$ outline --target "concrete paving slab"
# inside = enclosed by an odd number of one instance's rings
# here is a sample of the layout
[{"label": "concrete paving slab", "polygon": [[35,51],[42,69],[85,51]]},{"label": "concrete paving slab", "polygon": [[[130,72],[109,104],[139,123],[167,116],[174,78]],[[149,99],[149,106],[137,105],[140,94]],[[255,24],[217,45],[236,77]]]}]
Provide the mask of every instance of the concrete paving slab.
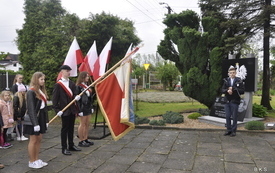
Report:
[{"label": "concrete paving slab", "polygon": [[127,168],[127,172],[145,173],[146,172],[154,173],[158,173],[161,167],[162,166],[156,163],[146,162],[136,162],[132,164],[128,170]]},{"label": "concrete paving slab", "polygon": [[165,160],[167,159],[167,155],[166,154],[162,154],[148,153],[143,153],[137,160],[137,161],[142,162],[149,162],[158,164],[162,165]]},{"label": "concrete paving slab", "polygon": [[255,164],[249,164],[239,163],[229,162],[225,162],[225,172],[228,173],[250,173],[257,172],[259,171],[255,171]]},{"label": "concrete paving slab", "polygon": [[226,162],[230,162],[241,163],[253,164],[254,162],[251,155],[247,154],[239,154],[235,153],[232,153],[228,154],[224,154],[224,159]]},{"label": "concrete paving slab", "polygon": [[164,168],[173,169],[180,170],[184,171],[182,170],[188,171],[192,170],[193,162],[193,160],[189,160],[173,159],[168,159],[163,163],[162,167]]},{"label": "concrete paving slab", "polygon": [[224,173],[224,163],[222,159],[222,157],[204,156],[196,156],[194,166],[192,170],[192,172],[196,172],[198,173],[203,172],[220,173]]},{"label": "concrete paving slab", "polygon": [[253,169],[256,170],[259,172],[265,172],[270,173],[274,172],[275,168],[275,166],[274,161],[267,161],[255,160],[256,164],[256,167]]},{"label": "concrete paving slab", "polygon": [[[183,129],[173,130],[164,128],[155,130],[149,129],[135,129],[117,142],[108,137],[94,141],[95,145],[88,147],[83,147],[81,152],[72,152],[72,156],[65,156],[61,153],[60,138],[59,134],[60,126],[51,126],[51,130],[45,134],[42,140],[42,147],[39,155],[41,159],[49,163],[48,166],[38,170],[28,168],[28,154],[27,149],[28,141],[18,142],[20,141],[12,141],[13,147],[8,149],[0,149],[0,163],[5,164],[5,168],[0,170],[1,173],[18,172],[22,173],[29,172],[59,172],[84,172],[82,173],[91,172],[125,172],[129,173],[138,172],[157,172],[172,172],[195,173],[206,172],[233,173],[240,172],[244,173],[259,172],[266,169],[266,172],[275,172],[274,161],[275,161],[274,138],[274,133],[265,133],[249,131],[238,132],[236,137],[223,136],[223,130],[181,130]],[[75,137],[73,142],[78,143],[77,137]],[[97,131],[93,129],[93,134]]]}]

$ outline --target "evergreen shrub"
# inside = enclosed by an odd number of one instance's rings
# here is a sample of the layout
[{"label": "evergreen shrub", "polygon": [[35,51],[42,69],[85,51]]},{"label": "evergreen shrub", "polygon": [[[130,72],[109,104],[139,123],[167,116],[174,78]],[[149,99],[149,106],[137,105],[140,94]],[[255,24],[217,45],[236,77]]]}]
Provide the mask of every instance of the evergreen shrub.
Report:
[{"label": "evergreen shrub", "polygon": [[267,108],[261,105],[259,105],[255,103],[254,103],[252,108],[253,116],[254,117],[258,117],[262,118],[266,116],[268,114],[267,109]]},{"label": "evergreen shrub", "polygon": [[210,115],[210,110],[208,109],[204,109],[200,108],[196,111],[202,115]]},{"label": "evergreen shrub", "polygon": [[251,122],[247,122],[245,125],[245,129],[250,130],[264,130],[265,129],[264,124],[263,122],[259,121],[249,121]]},{"label": "evergreen shrub", "polygon": [[165,124],[164,120],[151,120],[149,123],[149,125],[156,125],[161,126],[165,126]]},{"label": "evergreen shrub", "polygon": [[163,119],[165,123],[176,124],[182,123],[184,122],[184,118],[183,115],[180,114],[180,113],[169,111],[166,112],[166,113],[162,115]]},{"label": "evergreen shrub", "polygon": [[141,117],[135,116],[135,123],[136,125],[141,124],[147,124],[151,121],[146,117]]}]

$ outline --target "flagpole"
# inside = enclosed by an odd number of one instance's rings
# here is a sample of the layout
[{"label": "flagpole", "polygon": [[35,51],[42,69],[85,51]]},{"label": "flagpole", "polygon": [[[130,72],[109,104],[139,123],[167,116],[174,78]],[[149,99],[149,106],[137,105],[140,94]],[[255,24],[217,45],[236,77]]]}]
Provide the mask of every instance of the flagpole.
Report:
[{"label": "flagpole", "polygon": [[[89,88],[93,86],[108,75],[110,73],[115,70],[118,66],[120,66],[123,61],[124,61],[139,50],[139,48],[142,47],[142,46],[139,47],[137,47],[131,52],[128,54],[112,67],[96,80],[86,88],[79,94],[79,96],[83,95],[83,93],[87,91]],[[76,100],[74,98],[68,105],[61,110],[63,112],[71,106]],[[58,116],[59,115],[55,115],[49,122],[49,124],[55,120]]]}]

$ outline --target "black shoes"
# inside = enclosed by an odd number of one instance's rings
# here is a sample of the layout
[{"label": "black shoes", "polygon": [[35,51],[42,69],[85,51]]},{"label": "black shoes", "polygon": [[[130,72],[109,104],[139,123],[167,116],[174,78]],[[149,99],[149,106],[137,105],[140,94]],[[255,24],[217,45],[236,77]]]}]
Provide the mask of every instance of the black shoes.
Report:
[{"label": "black shoes", "polygon": [[69,151],[80,151],[82,150],[78,148],[74,145],[75,146],[69,147]]},{"label": "black shoes", "polygon": [[230,135],[232,137],[236,136],[236,133],[234,132],[227,132],[223,135],[226,136]]},{"label": "black shoes", "polygon": [[66,149],[62,149],[62,154],[67,155],[71,155],[71,152],[70,151]]},{"label": "black shoes", "polygon": [[94,145],[94,142],[93,142],[88,139],[84,140],[80,142],[79,142],[78,146],[81,147],[89,147],[90,145]]},{"label": "black shoes", "polygon": [[91,145],[88,143],[85,142],[87,141],[82,141],[80,142],[79,142],[78,146],[81,147],[89,147]]},{"label": "black shoes", "polygon": [[80,151],[82,150],[76,147],[77,146],[73,146],[68,149],[70,150],[66,149],[62,149],[62,154],[67,155],[72,155],[70,151]]},{"label": "black shoes", "polygon": [[93,142],[88,139],[86,139],[85,142],[91,145],[94,145],[94,142]]},{"label": "black shoes", "polygon": [[231,134],[231,132],[227,132],[223,135],[226,136],[227,136]]}]

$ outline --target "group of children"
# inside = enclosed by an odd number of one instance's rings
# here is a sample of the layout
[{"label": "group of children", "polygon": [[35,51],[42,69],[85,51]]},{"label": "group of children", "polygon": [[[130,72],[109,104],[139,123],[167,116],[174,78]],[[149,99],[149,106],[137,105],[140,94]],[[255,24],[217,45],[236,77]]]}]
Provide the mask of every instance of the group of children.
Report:
[{"label": "group of children", "polygon": [[[43,134],[47,131],[49,123],[47,105],[48,97],[45,86],[45,75],[41,72],[35,72],[32,76],[29,88],[28,88],[22,83],[23,77],[21,74],[16,75],[11,91],[7,90],[1,91],[0,110],[0,148],[5,149],[12,147],[12,144],[8,143],[7,137],[10,132],[16,131],[18,141],[28,140],[24,135],[25,133],[29,138],[28,151],[29,159],[28,167],[37,169],[48,165],[49,164],[39,159],[39,153]],[[53,108],[62,121],[61,134],[61,138],[62,154],[67,155],[72,155],[71,151],[81,151],[80,147],[88,147],[95,144],[87,138],[91,115],[93,112],[93,99],[94,93],[88,86],[91,79],[88,72],[81,72],[78,77],[76,84],[69,80],[70,72],[72,69],[67,65],[60,66],[61,78],[54,86],[52,101],[53,103]],[[79,116],[80,122],[77,132],[79,140],[78,147],[75,145],[73,139],[75,118]],[[64,107],[74,100],[76,103],[70,106],[63,112]],[[0,169],[4,167],[4,165],[0,164]]]},{"label": "group of children", "polygon": [[18,73],[15,77],[13,85],[11,89],[11,91],[7,89],[3,90],[0,95],[0,148],[2,149],[6,149],[11,147],[14,146],[8,142],[12,140],[12,134],[15,128],[15,130],[17,137],[16,139],[19,141],[23,141],[28,140],[23,134],[23,126],[22,122],[24,119],[24,115],[26,111],[26,103],[25,94],[27,90],[27,87],[22,83],[23,79],[23,75],[19,74]]},{"label": "group of children", "polygon": [[[12,144],[8,143],[7,136],[9,131],[13,132],[14,128],[17,135],[17,140],[21,141],[25,140],[29,141],[28,145],[28,149],[29,161],[28,166],[31,168],[40,168],[49,164],[45,162],[38,158],[39,153],[41,144],[42,136],[46,131],[48,126],[48,119],[47,102],[48,98],[47,93],[45,87],[45,75],[41,72],[35,72],[32,76],[29,89],[22,83],[23,75],[18,74],[15,78],[11,91],[7,89],[1,92],[0,109],[0,126],[1,124],[0,144],[1,148],[6,149],[12,147]],[[0,163],[0,170],[5,166]],[[24,136],[24,134],[28,135],[29,139]]]}]

